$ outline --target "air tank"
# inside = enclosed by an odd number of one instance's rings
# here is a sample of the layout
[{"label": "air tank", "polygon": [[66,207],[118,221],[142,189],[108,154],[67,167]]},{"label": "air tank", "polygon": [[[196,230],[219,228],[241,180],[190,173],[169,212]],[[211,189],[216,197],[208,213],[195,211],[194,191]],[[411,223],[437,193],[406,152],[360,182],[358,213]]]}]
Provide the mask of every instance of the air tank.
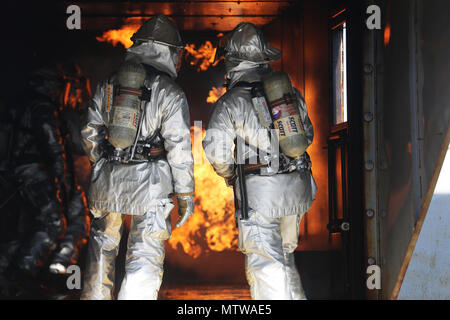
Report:
[{"label": "air tank", "polygon": [[263,78],[263,85],[265,93],[270,109],[274,127],[278,131],[279,143],[281,151],[286,155],[292,158],[296,159],[304,153],[308,145],[307,139],[304,130],[301,120],[298,104],[298,100],[289,77],[285,72],[279,71],[275,71]]},{"label": "air tank", "polygon": [[140,97],[141,91],[146,75],[145,69],[140,63],[130,62],[125,62],[119,69],[117,75],[117,80],[119,87],[118,95],[114,97],[112,109],[112,114],[108,128],[108,140],[115,148],[123,150],[133,145],[137,133],[140,115],[140,105],[141,101]]}]

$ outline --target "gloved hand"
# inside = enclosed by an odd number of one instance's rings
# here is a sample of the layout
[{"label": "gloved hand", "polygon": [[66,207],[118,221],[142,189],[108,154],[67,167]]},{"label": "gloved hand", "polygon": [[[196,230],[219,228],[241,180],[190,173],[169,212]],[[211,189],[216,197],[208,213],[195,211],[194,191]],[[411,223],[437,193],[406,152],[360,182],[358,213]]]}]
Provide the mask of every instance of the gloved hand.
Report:
[{"label": "gloved hand", "polygon": [[180,217],[178,221],[177,222],[176,227],[180,227],[184,225],[188,219],[194,212],[194,206],[193,195],[188,195],[186,196],[179,196],[177,197],[178,203],[178,212]]}]

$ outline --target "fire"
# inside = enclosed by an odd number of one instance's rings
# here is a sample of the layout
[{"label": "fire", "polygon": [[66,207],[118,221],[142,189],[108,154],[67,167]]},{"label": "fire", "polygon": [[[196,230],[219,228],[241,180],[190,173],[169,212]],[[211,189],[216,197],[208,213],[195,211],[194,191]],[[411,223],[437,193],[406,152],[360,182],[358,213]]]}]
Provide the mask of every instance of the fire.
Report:
[{"label": "fire", "polygon": [[[194,165],[195,189],[195,210],[193,215],[183,227],[174,229],[171,237],[168,242],[171,247],[176,250],[180,245],[184,252],[195,258],[199,256],[204,252],[214,251],[218,252],[226,250],[237,250],[237,231],[235,225],[233,195],[232,189],[226,186],[224,180],[215,173],[213,167],[208,163],[202,149],[202,158],[205,160]],[[201,148],[201,144],[193,142],[193,148]],[[191,127],[191,137],[194,137],[193,132],[195,127]],[[194,155],[200,150],[193,150]],[[206,131],[202,130],[202,138]]]},{"label": "fire", "polygon": [[213,47],[212,43],[209,41],[207,41],[196,50],[195,48],[195,44],[187,44],[185,49],[189,56],[188,57],[190,65],[194,66],[198,64],[197,71],[206,71],[211,65],[216,66],[220,60],[214,61],[215,55],[217,48]]},{"label": "fire", "polygon": [[[196,71],[206,71],[211,66],[216,66],[222,58],[215,61],[214,60],[217,48],[214,47],[210,41],[207,41],[197,49],[195,44],[188,44],[185,46],[186,58],[191,66],[198,66]],[[139,29],[140,25],[133,22],[126,22],[122,28],[118,29],[109,30],[103,33],[102,36],[96,37],[96,40],[100,42],[110,42],[114,46],[121,44],[127,49],[132,46],[133,43],[130,39],[135,32]],[[218,34],[219,38],[223,34]]]},{"label": "fire", "polygon": [[391,28],[390,23],[387,23],[384,31],[384,44],[386,48],[389,45],[391,36]]},{"label": "fire", "polygon": [[206,100],[208,104],[209,103],[214,103],[226,92],[226,88],[224,87],[215,88],[217,87],[211,87],[213,88],[209,91],[209,95]]},{"label": "fire", "polygon": [[130,39],[135,32],[139,29],[140,25],[132,24],[126,24],[120,29],[113,30],[109,30],[103,33],[102,37],[96,37],[96,40],[102,42],[110,42],[115,46],[120,43],[127,49],[132,46],[133,42]]}]

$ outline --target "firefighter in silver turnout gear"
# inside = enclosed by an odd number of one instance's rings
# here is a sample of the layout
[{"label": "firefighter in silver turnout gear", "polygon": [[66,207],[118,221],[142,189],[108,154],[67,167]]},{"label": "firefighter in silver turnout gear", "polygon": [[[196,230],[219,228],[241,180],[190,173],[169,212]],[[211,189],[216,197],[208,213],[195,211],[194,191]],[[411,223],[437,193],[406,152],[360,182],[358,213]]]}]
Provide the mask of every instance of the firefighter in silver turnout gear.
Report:
[{"label": "firefighter in silver turnout gear", "polygon": [[[296,169],[281,171],[282,160],[287,157],[280,152],[278,170],[271,174],[269,169],[264,175],[254,171],[245,175],[248,206],[248,219],[237,219],[239,232],[239,248],[246,255],[245,266],[247,279],[250,286],[252,299],[306,299],[295,263],[293,253],[298,244],[299,225],[303,216],[311,207],[317,188],[310,169],[310,162],[306,152],[297,160],[292,159]],[[208,159],[217,173],[228,181],[234,181],[236,167],[234,150],[238,147],[235,143],[240,139],[250,146],[244,153],[244,158],[253,157],[251,150],[258,148],[270,156],[272,150],[269,129],[263,126],[252,104],[251,86],[272,71],[268,63],[280,58],[282,52],[270,46],[262,32],[250,23],[241,23],[228,35],[224,49],[228,86],[226,94],[217,101],[207,127],[206,135],[203,141],[203,146]],[[313,142],[313,127],[308,116],[305,102],[299,91],[295,89],[302,123],[306,136],[308,146]],[[235,188],[239,189],[238,182],[233,182]],[[239,192],[234,192],[240,202]]]},{"label": "firefighter in silver turnout gear", "polygon": [[[114,268],[123,226],[124,214],[131,214],[132,218],[128,241],[125,266],[125,276],[118,294],[118,299],[157,299],[158,293],[163,275],[164,243],[171,235],[170,213],[174,206],[170,195],[177,196],[180,217],[176,227],[182,226],[193,213],[193,196],[194,192],[193,161],[191,148],[189,110],[184,91],[173,81],[176,77],[180,51],[184,46],[176,26],[165,15],[158,15],[144,23],[131,39],[135,42],[128,50],[125,61],[143,64],[147,71],[144,86],[149,94],[143,102],[135,156],[136,160],[122,162],[111,159],[110,146],[106,138],[111,112],[108,102],[108,85],[118,84],[114,75],[99,85],[88,109],[86,122],[81,132],[84,148],[93,164],[93,168],[88,198],[90,211],[94,214],[89,242],[87,263],[81,299],[112,299],[114,284]],[[158,146],[165,148],[165,156],[145,159],[154,150],[158,150]],[[151,146],[150,151],[142,152],[149,143]]]}]

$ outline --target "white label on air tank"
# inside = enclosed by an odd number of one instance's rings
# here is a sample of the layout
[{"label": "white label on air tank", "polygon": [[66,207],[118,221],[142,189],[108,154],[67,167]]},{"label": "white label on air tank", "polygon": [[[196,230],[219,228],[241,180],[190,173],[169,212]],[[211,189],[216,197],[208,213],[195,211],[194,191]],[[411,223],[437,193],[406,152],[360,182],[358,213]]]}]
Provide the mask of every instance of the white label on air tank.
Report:
[{"label": "white label on air tank", "polygon": [[136,110],[132,108],[114,106],[114,116],[112,120],[112,124],[110,125],[117,126],[131,128],[137,128],[137,110]]},{"label": "white label on air tank", "polygon": [[282,104],[277,106],[276,106],[271,109],[272,113],[272,117],[274,120],[274,127],[279,130],[279,136],[280,140],[304,132],[304,130],[296,104]]},{"label": "white label on air tank", "polygon": [[268,110],[268,109],[265,97],[253,97],[252,100],[253,105],[258,115],[258,117],[261,123],[264,127],[269,127],[272,122],[272,119]]},{"label": "white label on air tank", "polygon": [[274,124],[275,128],[279,130],[279,135],[280,139],[283,138],[292,136],[303,132],[301,124],[299,115],[295,114],[287,117],[280,118],[280,119],[275,121]]}]

